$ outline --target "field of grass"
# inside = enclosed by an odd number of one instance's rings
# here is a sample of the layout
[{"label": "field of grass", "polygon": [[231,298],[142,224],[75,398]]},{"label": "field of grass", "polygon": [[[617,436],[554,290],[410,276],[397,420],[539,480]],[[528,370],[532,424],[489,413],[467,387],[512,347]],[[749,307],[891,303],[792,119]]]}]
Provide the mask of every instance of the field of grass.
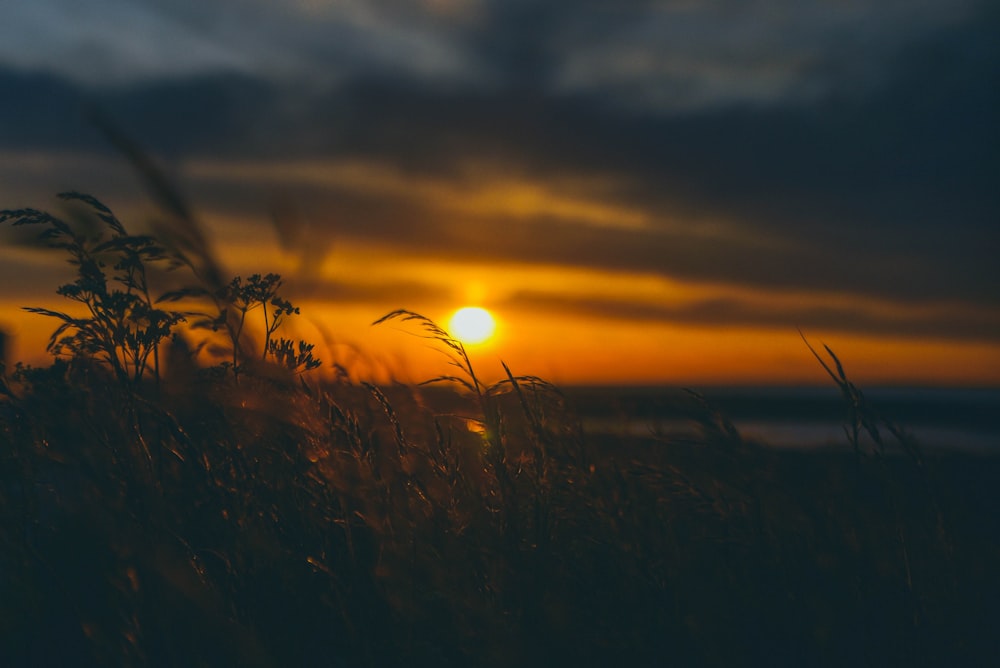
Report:
[{"label": "field of grass", "polygon": [[484,666],[993,665],[1000,593],[1000,460],[968,454],[925,455],[905,432],[878,416],[829,350],[817,355],[844,394],[847,429],[843,452],[776,451],[747,442],[711,405],[692,393],[679,409],[696,428],[697,437],[592,435],[585,432],[574,403],[544,380],[511,372],[497,385],[482,385],[461,344],[428,320],[403,310],[386,315],[434,341],[451,360],[451,372],[430,386],[369,386],[344,369],[322,380],[310,345],[280,338],[282,321],[297,315],[273,274],[225,281],[151,237],[133,236],[96,199],[70,195],[97,218],[101,236],[82,235],[76,226],[35,210],[0,211],[0,223],[35,226],[71,259],[78,276],[58,290],[73,306],[67,312],[35,309],[56,322],[52,365],[36,368],[15,365],[0,376],[0,665],[305,666]]}]

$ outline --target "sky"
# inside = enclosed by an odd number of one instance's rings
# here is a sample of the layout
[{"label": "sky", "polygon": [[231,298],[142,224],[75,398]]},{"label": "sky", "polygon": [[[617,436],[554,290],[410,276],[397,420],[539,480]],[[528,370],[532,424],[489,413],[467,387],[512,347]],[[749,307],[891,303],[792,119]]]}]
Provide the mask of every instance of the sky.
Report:
[{"label": "sky", "polygon": [[[824,383],[825,375],[799,336],[830,345],[860,381],[883,384],[1000,386],[1000,71],[1000,7],[988,0],[827,1],[485,0],[4,0],[0,25],[0,207],[59,210],[54,193],[74,189],[96,195],[138,230],[163,216],[140,176],[91,119],[95,113],[150,154],[185,197],[212,241],[220,262],[231,274],[276,271],[285,276],[287,296],[302,306],[299,333],[322,341],[328,357],[409,381],[437,374],[443,359],[402,326],[369,324],[393,308],[415,310],[443,323],[461,305],[486,306],[498,319],[497,337],[470,350],[477,365],[501,373],[499,363],[561,383]],[[52,300],[61,261],[0,229],[0,324],[14,336],[14,355],[38,355],[51,324],[16,309]]]}]

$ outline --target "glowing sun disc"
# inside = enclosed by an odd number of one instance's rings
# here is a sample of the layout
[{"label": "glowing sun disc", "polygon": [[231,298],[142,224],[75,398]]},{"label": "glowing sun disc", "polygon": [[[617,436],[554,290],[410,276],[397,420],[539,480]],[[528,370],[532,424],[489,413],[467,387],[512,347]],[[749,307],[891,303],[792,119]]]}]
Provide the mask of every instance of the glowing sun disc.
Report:
[{"label": "glowing sun disc", "polygon": [[495,328],[495,321],[489,312],[482,308],[476,307],[465,307],[455,312],[449,321],[449,332],[458,340],[466,344],[476,344],[484,342],[493,335]]}]

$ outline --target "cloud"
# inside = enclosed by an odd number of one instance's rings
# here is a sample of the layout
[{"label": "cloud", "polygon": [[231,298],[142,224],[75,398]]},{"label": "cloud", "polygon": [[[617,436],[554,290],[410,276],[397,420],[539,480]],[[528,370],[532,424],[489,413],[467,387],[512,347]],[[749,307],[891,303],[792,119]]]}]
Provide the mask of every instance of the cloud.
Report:
[{"label": "cloud", "polygon": [[321,280],[304,277],[292,279],[290,289],[294,290],[296,298],[312,298],[321,296],[323,300],[339,304],[361,303],[366,304],[382,304],[392,309],[404,304],[413,305],[439,301],[444,293],[441,288],[424,282],[399,280],[381,281]]},{"label": "cloud", "polygon": [[194,3],[188,0],[154,0],[140,4],[126,0],[96,0],[82,4],[73,0],[16,0],[0,29],[0,63],[25,71],[37,71],[60,75],[88,85],[110,86],[147,80],[226,73],[255,74],[273,80],[288,79],[325,84],[359,72],[389,70],[427,77],[472,78],[450,30],[464,15],[458,7],[448,11],[444,4],[428,3],[421,9],[407,9],[405,3],[360,1],[271,3],[254,0],[218,0]]},{"label": "cloud", "polygon": [[471,167],[458,177],[446,178],[408,173],[390,164],[360,160],[318,160],[290,161],[273,160],[217,162],[194,161],[183,166],[185,175],[194,180],[267,185],[275,189],[308,187],[323,190],[337,190],[360,197],[395,200],[403,217],[406,209],[414,207],[433,207],[453,216],[478,217],[484,214],[513,221],[522,221],[542,218],[569,222],[575,225],[621,229],[640,229],[648,226],[647,213],[622,202],[607,201],[606,194],[616,186],[599,178],[573,179],[567,175],[544,180],[523,178],[489,166]]},{"label": "cloud", "polygon": [[606,103],[642,109],[674,112],[733,105],[760,105],[812,100],[836,88],[867,86],[881,80],[895,53],[929,33],[966,21],[979,4],[976,0],[927,0],[877,3],[782,0],[723,2],[625,0],[613,3],[590,0],[421,0],[300,0],[278,3],[262,0],[151,0],[141,3],[124,0],[16,0],[0,29],[0,65],[61,75],[93,86],[229,72],[325,85],[375,73],[476,87],[530,88],[556,94],[602,95]]},{"label": "cloud", "polygon": [[144,77],[177,77],[213,71],[246,69],[250,64],[242,54],[211,38],[188,29],[151,5],[120,0],[97,0],[83,4],[66,0],[17,0],[6,12],[0,34],[0,62],[24,70],[57,73],[88,83],[105,85],[135,80]]},{"label": "cloud", "polygon": [[559,295],[534,291],[525,291],[512,296],[503,306],[507,308],[529,309],[541,312],[662,324],[708,326],[739,329],[749,327],[793,331],[795,327],[807,331],[854,333],[898,338],[959,340],[966,341],[994,341],[1000,328],[1000,318],[994,313],[971,307],[940,306],[935,308],[897,309],[860,304],[853,305],[812,303],[794,305],[729,297],[702,299],[680,304],[651,303],[619,298],[613,299]]},{"label": "cloud", "polygon": [[637,108],[675,112],[734,105],[763,105],[811,102],[844,87],[871,87],[887,76],[893,56],[908,44],[928,34],[966,21],[978,3],[972,0],[949,3],[926,0],[919,2],[803,2],[799,0],[755,0],[748,2],[645,2],[590,6],[590,11],[576,12],[558,25],[559,61],[553,72],[553,83],[559,90],[613,94],[615,103]]},{"label": "cloud", "polygon": [[[783,234],[775,221],[768,222],[773,232],[746,213],[715,221],[707,213],[679,207],[673,215],[655,199],[637,199],[594,187],[583,197],[573,180],[530,182],[528,205],[512,214],[518,184],[529,183],[524,177],[481,175],[463,185],[462,179],[413,176],[376,164],[343,162],[292,164],[278,162],[270,166],[262,164],[233,165],[227,179],[225,164],[193,166],[184,172],[196,187],[200,200],[220,212],[245,206],[247,215],[264,208],[266,201],[246,201],[248,192],[287,193],[310,222],[310,247],[346,240],[377,244],[392,253],[450,260],[465,259],[491,263],[528,263],[652,274],[686,281],[737,284],[775,290],[805,289],[825,293],[851,293],[916,303],[958,299],[990,308],[996,305],[995,265],[989,240],[997,235],[988,228],[955,225],[944,230],[924,222],[902,235],[898,229],[867,229],[853,220],[825,228],[816,221],[803,231],[789,220]],[[641,212],[640,225],[632,225],[634,212]]]},{"label": "cloud", "polygon": [[[21,69],[0,71],[0,92],[15,103],[0,106],[0,148],[11,154],[100,154],[100,136],[80,120],[78,109],[95,102],[168,165],[192,200],[210,213],[263,215],[274,196],[296,201],[318,247],[344,239],[376,244],[400,255],[501,264],[563,265],[781,292],[807,290],[925,306],[946,302],[994,311],[1000,299],[997,265],[1000,155],[1000,89],[983,83],[1000,78],[999,14],[970,3],[791,3],[520,2],[432,3],[300,2],[278,10],[272,2],[234,3],[154,2],[115,16],[116,2],[102,0],[107,25],[85,20],[77,37],[59,34],[51,57],[26,46],[20,60],[0,49],[0,59]],[[102,69],[76,47],[88,40],[121,56],[113,35],[131,24],[160,68],[179,67],[172,77],[140,67],[116,86],[95,88],[74,67]],[[983,337],[995,323],[962,310],[951,325],[932,326],[933,315],[913,315],[890,326],[840,307],[801,314],[809,322],[853,322],[854,326]],[[122,178],[96,184],[98,172],[70,159],[27,177],[11,162],[4,173],[26,189],[81,187],[125,195]],[[751,317],[744,305],[717,304],[655,315],[666,318]],[[192,48],[171,65],[172,49],[208,41],[209,51]],[[52,21],[68,4],[39,2]],[[32,61],[68,78],[26,72]],[[43,25],[42,14],[23,15],[18,26]],[[167,17],[160,27],[143,32],[155,13]],[[329,70],[325,86],[310,68]],[[761,322],[786,317],[764,310]]]}]

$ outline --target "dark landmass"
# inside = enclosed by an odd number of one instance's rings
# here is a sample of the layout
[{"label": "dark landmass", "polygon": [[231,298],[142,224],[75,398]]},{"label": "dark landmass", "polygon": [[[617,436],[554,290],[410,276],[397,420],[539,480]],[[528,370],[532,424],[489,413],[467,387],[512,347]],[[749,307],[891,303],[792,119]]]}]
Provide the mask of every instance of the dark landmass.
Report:
[{"label": "dark landmass", "polygon": [[686,436],[629,437],[586,433],[570,403],[550,387],[516,384],[488,399],[399,387],[374,388],[348,383],[309,390],[281,374],[232,376],[203,373],[180,385],[165,382],[159,392],[123,388],[101,368],[59,364],[9,380],[0,411],[0,662],[4,665],[514,666],[986,665],[997,653],[1000,540],[1000,457],[957,453],[926,455],[863,439],[838,451],[774,450],[744,441],[719,411],[689,403]]}]

